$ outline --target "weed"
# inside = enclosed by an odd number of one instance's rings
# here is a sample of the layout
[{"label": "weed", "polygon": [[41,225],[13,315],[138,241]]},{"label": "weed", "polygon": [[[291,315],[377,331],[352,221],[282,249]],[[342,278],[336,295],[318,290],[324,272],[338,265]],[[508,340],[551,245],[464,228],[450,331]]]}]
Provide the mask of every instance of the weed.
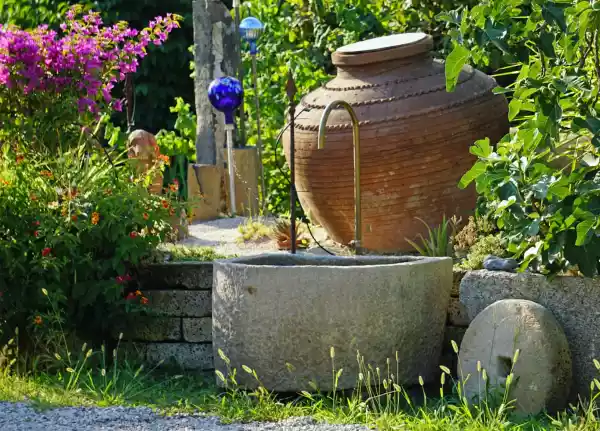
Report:
[{"label": "weed", "polygon": [[449,219],[444,216],[442,222],[438,227],[430,227],[423,219],[416,218],[426,226],[428,233],[426,238],[419,234],[418,237],[420,244],[418,244],[414,241],[407,239],[406,240],[421,256],[438,257],[453,256],[452,243],[452,238],[455,234],[460,222],[455,216]]}]

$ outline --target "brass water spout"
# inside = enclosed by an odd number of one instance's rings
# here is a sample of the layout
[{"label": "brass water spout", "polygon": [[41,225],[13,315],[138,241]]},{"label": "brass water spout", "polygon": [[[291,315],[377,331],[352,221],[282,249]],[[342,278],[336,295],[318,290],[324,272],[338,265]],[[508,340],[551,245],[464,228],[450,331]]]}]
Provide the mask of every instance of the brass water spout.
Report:
[{"label": "brass water spout", "polygon": [[323,149],[325,145],[325,139],[326,125],[329,117],[334,108],[340,107],[344,108],[350,115],[352,123],[353,137],[354,178],[355,211],[355,233],[354,246],[357,254],[361,254],[362,238],[361,205],[360,180],[360,143],[359,122],[355,112],[349,103],[341,100],[336,100],[327,105],[321,117],[318,134],[318,149]]}]

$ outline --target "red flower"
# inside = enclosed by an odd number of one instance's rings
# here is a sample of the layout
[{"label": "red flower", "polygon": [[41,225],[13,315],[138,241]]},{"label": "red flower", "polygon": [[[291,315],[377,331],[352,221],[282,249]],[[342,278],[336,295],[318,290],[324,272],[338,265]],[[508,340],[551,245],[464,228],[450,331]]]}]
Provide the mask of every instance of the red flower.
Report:
[{"label": "red flower", "polygon": [[148,220],[149,218],[149,214],[147,213],[143,213],[143,216],[144,220]]},{"label": "red flower", "polygon": [[39,231],[35,230],[37,231],[34,231],[34,236],[37,237],[39,236]]},{"label": "red flower", "polygon": [[42,250],[42,256],[45,257],[46,257],[51,254],[52,250],[51,248],[47,247]]},{"label": "red flower", "polygon": [[40,226],[40,222],[38,221],[34,221],[32,224],[35,226]]},{"label": "red flower", "polygon": [[144,297],[142,297],[140,301],[142,303],[140,304],[147,305],[149,301],[148,298]]},{"label": "red flower", "polygon": [[126,300],[132,300],[136,298],[136,297],[135,293],[131,292],[126,296]]},{"label": "red flower", "polygon": [[134,231],[129,234],[130,238],[135,239],[138,235],[138,233]]},{"label": "red flower", "polygon": [[115,281],[119,284],[123,284],[124,282],[125,281],[123,276],[117,276],[115,279]]},{"label": "red flower", "polygon": [[78,218],[77,215],[72,215],[71,220],[74,222],[76,222]]},{"label": "red flower", "polygon": [[163,208],[165,208],[166,209],[170,207],[168,206],[170,206],[168,201],[164,200],[162,200],[162,203],[161,201]]},{"label": "red flower", "polygon": [[43,322],[43,321],[42,317],[38,315],[38,316],[35,317],[34,322],[36,325],[41,326]]}]

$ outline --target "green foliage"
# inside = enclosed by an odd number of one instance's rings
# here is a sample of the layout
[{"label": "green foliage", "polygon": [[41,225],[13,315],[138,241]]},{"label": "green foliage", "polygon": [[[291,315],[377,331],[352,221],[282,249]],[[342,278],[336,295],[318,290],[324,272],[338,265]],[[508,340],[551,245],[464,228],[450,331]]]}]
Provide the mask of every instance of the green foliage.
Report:
[{"label": "green foliage", "polygon": [[210,262],[219,259],[225,259],[234,257],[236,256],[229,256],[217,253],[213,247],[194,247],[177,244],[162,244],[152,251],[152,252],[147,258],[143,259],[144,264],[171,262]]},{"label": "green foliage", "polygon": [[178,114],[174,126],[174,130],[161,130],[156,136],[157,142],[162,154],[170,156],[180,155],[184,156],[190,161],[196,161],[196,149],[195,144],[197,120],[196,115],[191,112],[190,105],[184,102],[183,98],[177,96],[176,101],[176,105],[170,108],[170,112]]},{"label": "green foliage", "polygon": [[40,325],[35,316],[43,318],[49,312],[42,288],[56,300],[64,319],[65,332],[74,332],[91,341],[105,338],[111,322],[138,302],[125,299],[126,286],[136,265],[160,243],[168,238],[172,230],[170,222],[172,215],[179,212],[179,204],[166,196],[151,195],[148,190],[153,171],[146,176],[136,176],[127,161],[113,157],[114,168],[102,152],[96,152],[84,146],[57,155],[53,158],[32,154],[14,154],[6,145],[0,159],[0,206],[2,213],[0,221],[0,313],[8,328],[30,329]]},{"label": "green foliage", "polygon": [[482,269],[485,258],[489,255],[500,257],[506,257],[507,255],[506,244],[500,235],[486,235],[478,238],[469,250],[466,258],[459,264],[459,268],[467,270],[475,270]]},{"label": "green foliage", "polygon": [[85,1],[75,2],[60,0],[0,0],[0,23],[6,24],[10,23],[18,25],[25,28],[33,28],[40,24],[47,24],[53,27],[61,23],[65,14],[71,5],[79,3],[85,3]]},{"label": "green foliage", "polygon": [[600,112],[598,83],[600,79],[600,9],[592,2],[552,2],[536,0],[528,3],[512,0],[487,0],[470,9],[454,15],[457,19],[448,23],[457,50],[470,53],[467,59],[476,64],[510,63],[506,70],[514,79],[513,84],[496,90],[511,96],[509,117],[513,120],[515,128],[494,146],[485,138],[471,146],[471,153],[479,159],[461,181],[461,188],[475,181],[480,198],[480,210],[495,221],[511,253],[522,260],[521,270],[530,267],[545,273],[556,273],[576,266],[585,276],[595,276],[599,273],[600,251]]},{"label": "green foliage", "polygon": [[240,237],[238,239],[239,242],[257,241],[268,238],[271,233],[271,228],[262,221],[249,217],[246,221],[238,226],[238,232],[240,233]]},{"label": "green foliage", "polygon": [[460,221],[454,217],[448,219],[444,216],[441,225],[431,228],[423,219],[416,218],[427,227],[428,232],[427,239],[420,234],[418,236],[420,244],[407,238],[406,240],[421,256],[436,257],[453,256],[452,243],[452,238],[455,234]]}]

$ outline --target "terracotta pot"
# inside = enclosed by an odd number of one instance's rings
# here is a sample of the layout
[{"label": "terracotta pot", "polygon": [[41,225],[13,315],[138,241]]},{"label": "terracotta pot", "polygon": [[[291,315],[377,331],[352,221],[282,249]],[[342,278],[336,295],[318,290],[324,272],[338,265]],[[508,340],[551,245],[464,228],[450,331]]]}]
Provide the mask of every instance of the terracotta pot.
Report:
[{"label": "terracotta pot", "polygon": [[[373,251],[412,251],[405,238],[415,238],[418,233],[426,234],[425,226],[414,217],[420,217],[433,226],[440,223],[444,214],[466,216],[473,211],[476,199],[474,188],[459,191],[457,184],[463,174],[473,165],[474,157],[469,154],[469,146],[476,140],[489,137],[494,143],[509,131],[505,96],[492,94],[492,89],[497,85],[494,79],[468,66],[463,67],[456,90],[451,93],[446,92],[444,64],[431,58],[432,38],[424,34],[404,34],[375,39],[341,48],[332,55],[338,71],[337,77],[321,88],[305,96],[297,108],[298,115],[295,128],[295,148],[296,184],[301,204],[327,231],[333,240],[346,245],[354,238],[354,205],[352,132],[350,118],[346,111],[335,109],[329,118],[324,149],[317,150],[318,128],[321,116],[327,104],[340,99],[351,104],[360,122],[363,247]],[[284,137],[284,148],[289,162],[289,129]]]}]

